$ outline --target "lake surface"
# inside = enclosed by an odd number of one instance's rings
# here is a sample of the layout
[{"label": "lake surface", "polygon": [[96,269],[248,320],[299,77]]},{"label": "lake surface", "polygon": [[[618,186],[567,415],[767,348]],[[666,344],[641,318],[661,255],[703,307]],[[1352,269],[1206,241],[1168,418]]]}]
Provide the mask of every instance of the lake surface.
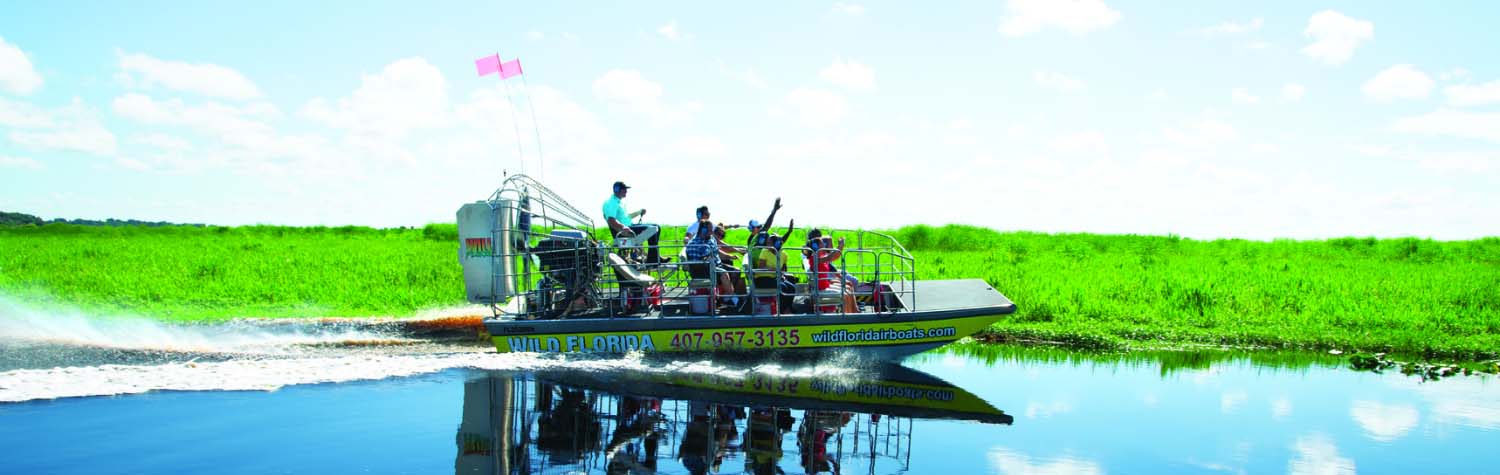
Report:
[{"label": "lake surface", "polygon": [[[1323,355],[1210,351],[1082,355],[1054,349],[970,345],[914,356],[895,366],[865,367],[849,362],[755,364],[627,358],[608,359],[496,354],[484,345],[408,340],[350,329],[295,330],[202,327],[118,347],[61,339],[1,340],[0,426],[0,473],[347,473],[875,473],[950,474],[1259,473],[1495,473],[1500,470],[1500,387],[1492,376],[1472,376],[1426,381],[1410,376],[1351,371],[1342,358]],[[191,334],[233,331],[241,338],[206,347]]]}]

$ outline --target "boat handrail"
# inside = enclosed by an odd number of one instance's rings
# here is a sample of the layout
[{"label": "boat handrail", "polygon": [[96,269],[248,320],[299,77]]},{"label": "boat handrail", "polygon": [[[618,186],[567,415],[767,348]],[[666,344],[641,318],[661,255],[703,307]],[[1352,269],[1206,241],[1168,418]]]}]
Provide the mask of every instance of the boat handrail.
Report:
[{"label": "boat handrail", "polygon": [[[887,249],[846,249],[846,255],[839,264],[840,271],[848,273],[867,286],[872,298],[884,298],[888,293],[901,299],[902,309],[912,310],[915,297],[914,267],[911,258]],[[746,286],[745,293],[727,293],[715,291],[711,294],[718,297],[739,297],[748,300],[752,315],[758,310],[754,282],[756,277],[774,276],[777,282],[787,275],[798,275],[801,280],[798,290],[789,293],[778,290],[778,294],[794,298],[807,297],[815,303],[821,300],[828,291],[817,288],[815,275],[804,259],[799,259],[800,264],[789,264],[787,269],[765,270],[754,267],[753,263],[735,267],[742,273]],[[715,265],[716,259],[691,260],[681,259],[664,266],[633,262],[618,264],[641,273],[656,273],[655,281],[663,284],[662,300],[676,300],[687,299],[692,290],[690,272],[683,272],[691,265],[707,265],[709,285],[717,287],[719,276],[723,271]],[[591,296],[602,299],[610,293],[621,299],[650,298],[644,295],[624,295],[620,293],[624,287],[619,277],[607,269],[598,273],[595,287],[600,291]],[[683,245],[675,242],[662,242],[658,249],[662,254],[683,256]],[[781,251],[787,253],[789,262],[793,253],[810,254],[811,248],[784,245]],[[612,318],[620,316],[613,305],[603,305],[601,317]],[[835,306],[838,311],[825,311],[814,304],[813,314],[845,314],[842,306]],[[618,252],[622,249],[605,246],[597,251],[602,255]],[[767,246],[752,246],[746,249],[747,254],[755,250],[770,252],[773,248]],[[710,305],[709,315],[718,315],[718,307]],[[849,264],[862,258],[863,264]],[[854,292],[857,296],[864,297],[864,292]],[[883,312],[895,311],[887,306]]]},{"label": "boat handrail", "polygon": [[[622,303],[641,303],[630,299],[686,299],[691,279],[677,271],[694,264],[707,264],[718,259],[678,262],[662,265],[646,265],[626,260],[625,266],[633,272],[655,273],[654,281],[663,283],[662,296],[637,295],[638,280],[621,285],[623,281],[611,270],[608,253],[627,255],[632,251],[645,251],[641,245],[620,246],[607,229],[596,228],[590,216],[570,204],[549,188],[525,174],[509,175],[488,200],[494,218],[490,235],[496,251],[491,255],[493,295],[505,297],[489,302],[496,315],[514,314],[530,318],[553,318],[568,315],[577,307],[590,314],[618,317],[613,298]],[[839,270],[870,286],[871,298],[880,299],[888,292],[901,300],[900,309],[915,309],[915,259],[898,240],[886,233],[860,229],[850,230],[824,227],[825,233],[845,236],[852,242],[838,261]],[[827,291],[818,288],[816,276],[803,259],[801,266],[806,282],[788,296],[811,298],[813,314],[824,314],[821,302]],[[744,294],[718,294],[748,299],[754,314],[756,304],[753,280],[758,271],[748,262],[738,266],[747,283]],[[686,241],[662,237],[657,247],[662,255],[672,256],[685,249]],[[780,251],[807,255],[813,249],[794,245],[805,239],[805,230],[800,239],[791,239]],[[722,269],[709,264],[708,278],[716,286]],[[746,256],[769,247],[736,245]],[[778,269],[774,272],[777,281],[795,270],[790,265],[786,271]],[[717,305],[711,305],[710,315],[717,313]],[[837,314],[847,310],[840,303]]]}]

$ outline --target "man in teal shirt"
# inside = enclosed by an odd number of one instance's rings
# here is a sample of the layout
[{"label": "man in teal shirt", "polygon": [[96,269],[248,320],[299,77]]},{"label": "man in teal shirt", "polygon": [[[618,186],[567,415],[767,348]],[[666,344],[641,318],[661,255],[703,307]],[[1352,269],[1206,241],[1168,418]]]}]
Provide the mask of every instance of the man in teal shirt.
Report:
[{"label": "man in teal shirt", "polygon": [[622,182],[618,181],[613,184],[613,194],[603,205],[603,215],[613,235],[617,238],[631,238],[637,245],[643,239],[647,240],[648,246],[646,263],[651,264],[667,262],[660,258],[658,246],[659,238],[659,227],[652,224],[634,224],[633,219],[645,215],[644,208],[628,214],[622,200],[626,197],[629,187]]}]

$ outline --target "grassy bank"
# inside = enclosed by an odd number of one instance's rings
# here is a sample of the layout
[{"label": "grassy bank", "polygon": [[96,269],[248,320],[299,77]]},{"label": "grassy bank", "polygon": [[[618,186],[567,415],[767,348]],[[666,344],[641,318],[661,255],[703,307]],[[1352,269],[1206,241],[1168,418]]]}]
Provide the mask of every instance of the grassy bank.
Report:
[{"label": "grassy bank", "polygon": [[1494,358],[1500,351],[1500,238],[1453,242],[1410,239],[1351,239],[1261,242],[1238,240],[1197,241],[1170,237],[998,233],[981,229],[958,227],[902,229],[901,236],[922,257],[921,278],[982,277],[1017,302],[1022,311],[994,329],[989,337],[1001,340],[1044,340],[1092,347],[1192,343],[1397,352],[1467,359]]},{"label": "grassy bank", "polygon": [[463,303],[461,271],[457,263],[456,238],[417,229],[394,229],[254,226],[238,227],[102,227],[67,225],[48,225],[40,227],[0,228],[0,292],[30,301],[65,303],[103,311],[148,315],[173,320],[196,320],[254,316],[279,317],[408,315],[419,309]]},{"label": "grassy bank", "polygon": [[[1394,352],[1462,359],[1495,358],[1500,351],[1500,238],[1452,242],[1411,239],[1350,239],[1260,242],[1237,240],[1198,241],[1171,237],[1074,234],[1002,233],[979,228],[913,226],[895,232],[918,258],[920,278],[984,278],[1018,303],[1021,311],[992,329],[987,338],[1010,341],[1051,341],[1098,348],[1195,343]],[[248,227],[105,228],[50,224],[42,227],[0,228],[0,292],[32,301],[48,301],[183,320],[213,319],[239,316],[406,315],[422,309],[463,303],[453,226],[438,225],[415,229]]]}]

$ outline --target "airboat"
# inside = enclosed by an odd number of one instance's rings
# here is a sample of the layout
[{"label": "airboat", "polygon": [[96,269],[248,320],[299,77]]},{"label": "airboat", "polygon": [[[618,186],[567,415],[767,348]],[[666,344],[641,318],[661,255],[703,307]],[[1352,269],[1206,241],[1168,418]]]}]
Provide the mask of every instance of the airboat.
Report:
[{"label": "airboat", "polygon": [[[662,236],[657,246],[662,254],[679,256],[668,263],[646,263],[639,259],[645,244],[629,238],[616,238],[540,182],[524,175],[512,175],[486,200],[462,205],[457,213],[459,251],[468,302],[490,306],[484,325],[499,352],[574,353],[723,353],[827,357],[842,354],[868,361],[892,360],[938,347],[975,334],[1016,309],[1012,302],[982,279],[916,280],[916,260],[893,236],[866,230],[832,231],[850,244],[837,261],[843,283],[832,289],[819,289],[806,265],[759,270],[747,262],[737,263],[746,283],[758,275],[802,283],[764,288],[749,284],[742,295],[722,291],[716,281],[720,267],[684,259],[685,241]],[[813,249],[792,237],[780,248],[749,246],[744,251],[782,252],[789,256],[814,256]],[[708,265],[708,278],[694,278],[688,266]]]}]

